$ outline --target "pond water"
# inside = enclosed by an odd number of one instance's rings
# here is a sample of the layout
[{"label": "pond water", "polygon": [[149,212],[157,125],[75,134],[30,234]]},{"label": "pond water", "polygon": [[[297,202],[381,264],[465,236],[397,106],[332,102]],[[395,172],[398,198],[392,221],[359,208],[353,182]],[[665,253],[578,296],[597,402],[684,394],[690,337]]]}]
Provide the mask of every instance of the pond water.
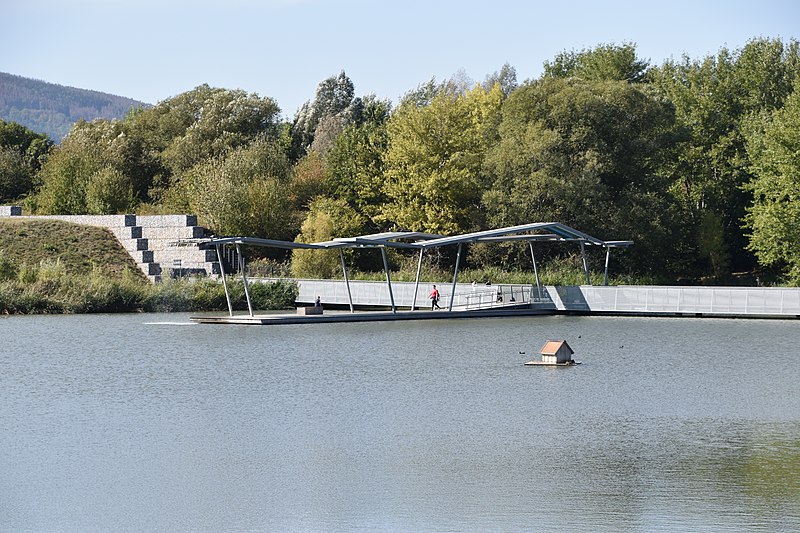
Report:
[{"label": "pond water", "polygon": [[[0,317],[0,531],[529,531],[800,531],[800,321],[664,318],[549,317],[280,326],[194,325],[185,314]],[[567,339],[581,365],[563,369],[523,366],[548,339]]]}]

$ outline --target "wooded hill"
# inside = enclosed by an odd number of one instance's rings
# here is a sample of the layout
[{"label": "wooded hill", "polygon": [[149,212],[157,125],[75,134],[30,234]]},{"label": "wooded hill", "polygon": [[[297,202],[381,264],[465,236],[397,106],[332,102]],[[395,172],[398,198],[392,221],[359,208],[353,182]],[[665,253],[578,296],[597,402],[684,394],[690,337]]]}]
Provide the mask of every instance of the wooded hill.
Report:
[{"label": "wooded hill", "polygon": [[[403,230],[449,235],[539,221],[558,221],[606,240],[633,240],[636,244],[615,257],[615,271],[665,283],[800,282],[800,121],[800,42],[759,38],[736,50],[721,49],[716,54],[697,59],[685,57],[655,65],[637,56],[634,44],[600,45],[593,49],[563,52],[545,63],[542,76],[518,83],[514,69],[508,64],[478,83],[460,78],[423,83],[394,103],[367,94],[359,97],[344,71],[323,81],[291,122],[283,120],[275,100],[245,91],[202,86],[116,120],[79,121],[59,146],[51,147],[17,125],[0,123],[0,200],[24,203],[26,212],[43,214],[192,213],[217,235],[240,235],[313,242],[368,233]],[[470,245],[462,268],[529,268],[530,252],[522,243]],[[290,258],[294,277],[330,277],[341,271],[337,252],[308,254],[299,249]],[[575,248],[540,245],[542,268],[581,260]],[[363,271],[381,268],[372,254],[345,253],[345,260]],[[389,259],[399,266],[415,258],[398,252]],[[453,258],[444,251],[440,264],[452,265]],[[588,258],[599,266],[602,253]]]},{"label": "wooded hill", "polygon": [[80,120],[109,119],[122,118],[132,108],[150,108],[149,104],[123,97],[95,91],[70,87],[0,72],[0,119],[18,123],[37,133],[44,133],[57,143],[67,134],[75,122]]}]

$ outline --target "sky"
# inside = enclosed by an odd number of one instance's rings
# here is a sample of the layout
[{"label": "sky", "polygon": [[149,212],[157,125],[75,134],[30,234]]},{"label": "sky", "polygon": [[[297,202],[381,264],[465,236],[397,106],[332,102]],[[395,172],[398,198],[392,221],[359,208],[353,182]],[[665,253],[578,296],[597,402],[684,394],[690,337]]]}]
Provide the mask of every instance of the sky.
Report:
[{"label": "sky", "polygon": [[313,99],[319,82],[344,70],[354,84],[356,95],[373,94],[396,103],[402,95],[434,77],[437,81],[464,74],[478,83],[508,63],[516,69],[518,81],[540,77],[544,63],[563,51],[588,49],[600,44],[636,43],[638,56],[657,66],[670,58],[678,60],[685,54],[696,60],[714,54],[724,47],[735,51],[755,37],[781,38],[786,42],[800,38],[800,3],[795,0],[722,1],[674,0],[657,2],[620,0],[595,1],[401,0],[53,0],[0,0],[0,71],[53,83],[114,94],[154,104],[205,83],[217,88],[239,89],[274,98],[289,119],[305,101]]}]

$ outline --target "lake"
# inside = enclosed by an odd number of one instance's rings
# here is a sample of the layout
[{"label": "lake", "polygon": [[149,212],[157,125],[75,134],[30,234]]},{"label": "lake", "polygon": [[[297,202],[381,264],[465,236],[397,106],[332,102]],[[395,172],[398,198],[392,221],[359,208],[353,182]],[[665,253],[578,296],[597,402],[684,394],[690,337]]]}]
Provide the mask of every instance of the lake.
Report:
[{"label": "lake", "polygon": [[[548,317],[274,326],[191,325],[186,314],[128,314],[118,315],[0,317],[0,531],[549,531],[572,532],[607,531],[800,531],[800,321],[673,318]],[[564,368],[526,367],[547,339],[567,339],[581,365]]]}]

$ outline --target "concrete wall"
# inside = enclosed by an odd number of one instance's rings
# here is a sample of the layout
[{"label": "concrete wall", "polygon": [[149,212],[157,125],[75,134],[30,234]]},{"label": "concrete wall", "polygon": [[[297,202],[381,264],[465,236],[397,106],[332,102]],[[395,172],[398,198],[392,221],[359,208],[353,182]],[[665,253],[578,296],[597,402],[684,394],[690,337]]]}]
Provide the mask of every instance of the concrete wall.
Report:
[{"label": "concrete wall", "polygon": [[[491,307],[494,291],[513,289],[534,294],[532,306],[539,309],[567,312],[602,314],[639,314],[644,315],[769,317],[800,318],[800,288],[724,287],[622,286],[542,286],[542,299],[537,298],[537,287],[496,285],[489,288],[478,286],[479,294],[475,297],[470,284],[457,284],[454,309]],[[312,280],[299,280],[298,304],[311,304],[318,294],[324,304],[348,305],[347,290],[344,281]],[[350,286],[355,306],[390,307],[388,289],[385,282],[365,281],[351,281]],[[413,298],[414,282],[392,282],[396,307],[410,307]],[[416,302],[418,307],[430,307],[427,297],[431,283],[420,283]],[[443,299],[439,304],[446,308],[452,289],[451,283],[436,283]],[[472,301],[472,308],[464,303]]]}]

